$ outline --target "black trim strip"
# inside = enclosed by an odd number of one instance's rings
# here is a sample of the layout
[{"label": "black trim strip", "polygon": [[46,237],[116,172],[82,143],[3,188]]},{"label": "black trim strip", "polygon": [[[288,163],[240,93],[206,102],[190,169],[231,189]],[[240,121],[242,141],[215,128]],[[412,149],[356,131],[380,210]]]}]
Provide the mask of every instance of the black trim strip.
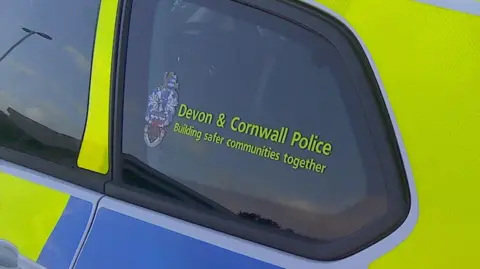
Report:
[{"label": "black trim strip", "polygon": [[126,50],[125,40],[129,35],[124,33],[124,29],[129,27],[123,27],[125,14],[127,13],[129,19],[130,15],[126,7],[128,0],[119,0],[116,21],[114,40],[115,39],[112,57],[111,87],[110,92],[110,116],[109,131],[110,129],[109,137],[110,141],[109,154],[109,171],[110,179],[115,178],[116,173],[115,169],[118,165],[116,156],[118,156],[117,150],[121,148],[121,139],[117,138],[118,130],[115,128],[122,128],[121,121],[113,120],[119,117],[117,104],[122,104],[121,108],[123,111],[123,91],[118,91],[115,89],[123,89],[124,73],[124,58]]},{"label": "black trim strip", "polygon": [[126,64],[126,58],[128,42],[130,19],[132,5],[132,1],[124,0],[123,3],[121,16],[119,22],[118,30],[116,38],[116,54],[115,61],[116,65],[115,74],[115,89],[114,87],[111,107],[112,113],[111,128],[112,132],[111,135],[112,139],[111,148],[112,155],[111,156],[111,171],[113,180],[122,178],[122,146],[123,118],[124,96],[124,87]]}]

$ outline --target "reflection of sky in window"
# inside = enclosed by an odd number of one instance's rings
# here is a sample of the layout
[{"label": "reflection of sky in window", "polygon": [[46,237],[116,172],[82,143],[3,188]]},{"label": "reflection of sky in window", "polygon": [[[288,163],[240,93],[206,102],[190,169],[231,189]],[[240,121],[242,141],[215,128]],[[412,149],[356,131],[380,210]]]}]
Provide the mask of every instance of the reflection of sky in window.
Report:
[{"label": "reflection of sky in window", "polygon": [[[228,128],[220,129],[212,125],[200,124],[176,117],[175,122],[190,124],[202,131],[211,133],[218,132],[226,139],[230,138],[258,146],[269,145],[276,151],[307,159],[311,158],[328,166],[326,173],[322,175],[314,172],[300,169],[295,170],[281,161],[274,161],[207,142],[196,142],[193,138],[174,133],[172,124],[162,144],[158,148],[148,149],[148,161],[151,166],[166,174],[182,180],[190,180],[215,187],[298,207],[309,209],[321,213],[331,213],[343,210],[363,199],[366,193],[366,181],[355,139],[337,85],[329,69],[316,67],[311,58],[311,51],[291,41],[284,42],[282,51],[276,54],[275,49],[282,38],[277,36],[261,39],[256,26],[244,22],[236,21],[233,28],[235,35],[230,35],[234,40],[227,44],[241,44],[241,46],[213,46],[209,49],[200,44],[175,44],[177,51],[193,50],[192,54],[201,54],[203,59],[211,58],[216,65],[214,77],[203,84],[205,71],[211,64],[193,64],[194,58],[179,58],[179,63],[172,63],[165,55],[177,53],[166,48],[165,32],[173,25],[165,23],[169,18],[158,15],[155,22],[154,39],[150,58],[149,85],[151,89],[162,82],[162,74],[167,71],[177,71],[180,84],[179,92],[180,102],[207,112],[216,113],[226,112],[229,117],[239,116],[246,121],[274,128],[290,127],[289,140],[296,129],[305,135],[316,134],[333,144],[333,154],[329,158],[285,145],[276,144],[257,138],[235,133]],[[265,87],[261,87],[261,75],[267,77]],[[216,23],[220,29],[223,24]]]},{"label": "reflection of sky in window", "polygon": [[86,117],[92,48],[98,9],[98,0],[66,1],[43,1],[7,0],[2,2],[2,7],[0,11],[0,56],[16,42],[26,34],[21,28],[26,27],[35,31],[43,32],[52,37],[50,41],[34,35],[27,39],[9,54],[0,64],[0,110],[5,111],[9,107],[58,132],[77,138],[81,138]]}]

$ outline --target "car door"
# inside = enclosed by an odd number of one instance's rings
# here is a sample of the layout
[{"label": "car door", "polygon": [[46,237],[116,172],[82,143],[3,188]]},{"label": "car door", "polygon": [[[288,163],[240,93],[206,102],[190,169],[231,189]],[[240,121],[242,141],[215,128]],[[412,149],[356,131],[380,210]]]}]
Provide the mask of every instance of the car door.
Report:
[{"label": "car door", "polygon": [[404,150],[384,91],[370,57],[356,35],[345,22],[316,4],[310,6],[288,1],[127,0],[122,3],[122,14],[116,39],[116,61],[112,129],[112,181],[105,185],[105,196],[100,199],[95,218],[75,267],[81,269],[114,268],[367,268],[370,263],[407,237],[417,221],[417,202]]},{"label": "car door", "polygon": [[[21,0],[2,2],[0,13],[0,122],[0,268],[56,268],[61,269],[72,268],[79,250],[90,226],[105,183],[109,179],[108,166],[108,129],[110,64],[108,55],[101,50],[106,45],[102,38],[95,37],[96,33],[108,39],[109,31],[113,37],[115,18],[99,19],[100,3],[103,10],[111,8],[104,1],[96,0],[68,1],[34,1]],[[108,21],[112,27],[108,28]]]}]

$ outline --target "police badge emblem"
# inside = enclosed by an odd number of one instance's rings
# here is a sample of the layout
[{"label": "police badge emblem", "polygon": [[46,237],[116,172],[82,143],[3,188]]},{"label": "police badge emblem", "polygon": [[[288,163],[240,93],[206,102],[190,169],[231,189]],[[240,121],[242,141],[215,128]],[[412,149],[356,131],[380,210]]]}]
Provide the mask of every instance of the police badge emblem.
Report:
[{"label": "police badge emblem", "polygon": [[175,73],[171,72],[166,72],[164,75],[164,84],[157,88],[149,95],[147,109],[145,118],[146,124],[144,128],[144,140],[148,147],[156,147],[161,143],[166,133],[166,128],[172,121],[176,111],[176,107],[178,106],[178,94],[177,92],[178,88],[177,77]]}]

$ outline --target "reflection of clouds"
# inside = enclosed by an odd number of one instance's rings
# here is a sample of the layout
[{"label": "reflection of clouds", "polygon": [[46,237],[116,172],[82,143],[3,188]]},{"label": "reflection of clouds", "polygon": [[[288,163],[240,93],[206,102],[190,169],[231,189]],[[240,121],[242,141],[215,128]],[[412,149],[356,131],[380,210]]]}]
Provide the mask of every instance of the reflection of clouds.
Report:
[{"label": "reflection of clouds", "polygon": [[292,207],[293,207],[307,211],[311,211],[315,212],[318,211],[322,211],[322,213],[325,213],[325,210],[326,208],[319,210],[319,207],[322,205],[315,205],[308,201],[304,200],[293,200],[291,201],[279,201],[279,203],[287,204]]},{"label": "reflection of clouds", "polygon": [[36,106],[30,106],[23,101],[19,100],[16,95],[12,95],[10,91],[0,89],[0,109],[6,113],[8,107],[15,109],[19,113],[24,115],[29,118],[56,131],[60,131],[65,134],[75,138],[80,139],[79,135],[82,131],[79,126],[72,123],[65,113],[57,109],[57,106],[50,100],[40,99],[42,98],[36,99]]},{"label": "reflection of clouds", "polygon": [[[237,187],[231,186],[232,181],[226,180],[219,184],[214,186],[193,181],[185,180],[180,180],[181,183],[220,204],[233,212],[237,213],[241,211],[258,214],[265,218],[268,218],[278,223],[283,229],[290,228],[297,233],[321,239],[337,239],[348,235],[358,230],[375,219],[379,218],[386,212],[387,208],[386,197],[372,195],[364,198],[351,207],[339,209],[338,205],[334,204],[315,204],[306,200],[285,198],[283,201],[278,200],[274,201],[265,197],[260,197],[246,193],[239,192]],[[217,175],[222,178],[227,175],[221,174]]]},{"label": "reflection of clouds", "polygon": [[15,107],[19,107],[21,103],[19,100],[18,100],[8,91],[0,89],[0,110],[6,111],[8,107],[15,106]]},{"label": "reflection of clouds", "polygon": [[[19,119],[24,120],[21,116],[26,117],[59,133],[78,138],[82,137],[88,106],[88,93],[90,77],[90,63],[97,18],[98,1],[74,1],[70,3],[63,1],[23,0],[25,1],[6,1],[0,10],[0,32],[2,36],[0,40],[0,55],[7,51],[16,42],[26,35],[21,27],[27,27],[50,35],[54,40],[49,41],[36,35],[21,43],[0,63],[0,92],[0,108],[4,113],[9,114],[7,108],[11,107],[12,117],[18,116],[15,112],[22,114]],[[56,142],[51,140],[52,146]]]},{"label": "reflection of clouds", "polygon": [[50,92],[54,92],[57,94],[61,95],[63,91],[62,92],[62,87],[61,87],[54,81],[48,79],[44,77],[39,74],[34,70],[29,67],[18,61],[14,60],[14,58],[11,58],[7,60],[8,65],[14,70],[17,71],[22,74],[31,77],[41,83],[45,85],[52,91],[48,91]]},{"label": "reflection of clouds", "polygon": [[274,202],[287,206],[291,207],[314,213],[323,214],[337,214],[354,205],[360,201],[356,200],[349,204],[344,204],[346,203],[340,204],[336,200],[321,202],[323,203],[314,203],[310,201],[304,200],[296,200],[287,199],[283,200],[276,201]]},{"label": "reflection of clouds", "polygon": [[25,108],[25,112],[26,116],[54,130],[67,135],[73,137],[77,139],[81,139],[80,134],[82,134],[82,127],[72,123],[69,116],[62,112],[64,111],[59,110],[57,106],[51,102],[54,100],[43,100],[39,100],[38,106]]},{"label": "reflection of clouds", "polygon": [[39,74],[32,69],[25,65],[17,61],[12,58],[11,58],[6,61],[9,66],[13,69],[25,75],[33,77],[38,78],[40,79],[41,77]]},{"label": "reflection of clouds", "polygon": [[[0,93],[0,109],[5,111],[10,106],[20,113],[50,128],[73,137],[77,138],[82,131],[77,125],[72,122],[72,119],[66,115],[73,112],[79,117],[83,117],[86,112],[86,108],[82,101],[69,94],[71,91],[65,90],[56,80],[52,80],[44,76],[40,73],[12,57],[10,57],[5,61],[7,69],[3,74],[7,77],[11,78],[14,73],[20,74],[23,82],[28,84],[21,86],[19,84],[7,85],[14,88],[8,89],[4,89]],[[36,91],[41,91],[42,94],[35,95],[34,100],[18,87],[32,87],[32,83],[36,87]],[[75,49],[66,47],[65,50],[76,55],[76,64],[85,68],[83,60],[87,60]],[[68,107],[68,112],[61,108],[56,102],[60,102],[64,104]],[[91,67],[87,61],[87,70]],[[10,76],[8,70],[12,74]]]},{"label": "reflection of clouds", "polygon": [[84,72],[89,73],[90,71],[90,61],[81,53],[73,47],[69,45],[64,47],[63,46],[63,50],[67,52],[72,56],[75,63],[78,69]]},{"label": "reflection of clouds", "polygon": [[[10,58],[6,60],[7,65],[13,70],[37,80],[49,89],[48,93],[49,92],[54,93],[58,96],[48,96],[49,99],[62,98],[62,103],[68,102],[75,108],[75,112],[80,116],[84,115],[86,109],[84,105],[78,100],[72,99],[72,95],[67,95],[64,93],[68,93],[71,91],[67,91],[55,81],[46,78],[38,73],[34,70],[22,63],[10,57]],[[88,73],[90,72],[90,63],[88,59],[79,52],[70,46],[67,46],[63,49],[73,56],[75,62],[77,67],[81,70]]]},{"label": "reflection of clouds", "polygon": [[45,116],[41,108],[37,107],[31,107],[25,109],[25,116],[37,122],[44,122],[45,120]]}]

